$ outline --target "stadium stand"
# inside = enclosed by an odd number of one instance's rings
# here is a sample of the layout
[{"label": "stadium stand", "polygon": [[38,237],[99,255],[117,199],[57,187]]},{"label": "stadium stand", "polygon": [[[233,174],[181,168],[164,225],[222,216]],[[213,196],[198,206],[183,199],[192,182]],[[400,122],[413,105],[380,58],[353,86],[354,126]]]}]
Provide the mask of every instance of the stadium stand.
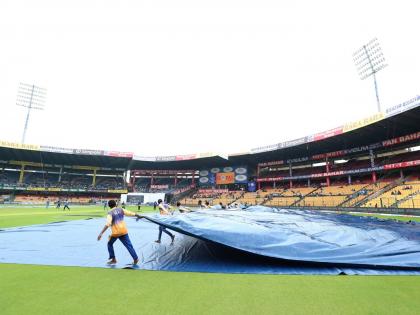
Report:
[{"label": "stadium stand", "polygon": [[230,205],[236,202],[239,202],[239,200],[244,193],[245,192],[238,191],[240,192],[234,191],[230,192],[224,193],[217,197],[212,200],[212,203],[213,205],[222,204],[223,206]]},{"label": "stadium stand", "polygon": [[417,181],[405,181],[404,183],[396,186],[387,191],[386,191],[372,199],[363,204],[362,207],[386,208],[393,207],[405,208],[410,208],[415,207],[415,204],[417,204],[417,197],[420,191],[420,183]]},{"label": "stadium stand", "polygon": [[337,209],[347,208],[374,209],[420,208],[419,200],[420,134],[418,123],[420,116],[419,104],[411,107],[395,109],[327,131],[290,141],[256,149],[240,154],[233,154],[226,157],[214,154],[200,154],[146,158],[129,153],[95,150],[68,149],[0,142],[0,193],[4,201],[13,198],[21,202],[44,202],[46,198],[78,198],[84,202],[88,196],[97,199],[107,196],[119,197],[123,193],[131,192],[154,193],[164,193],[171,198],[177,195],[183,204],[197,205],[199,200],[213,204],[238,204],[286,207],[332,208]]},{"label": "stadium stand", "polygon": [[15,204],[16,203],[27,204],[44,204],[49,200],[51,204],[51,205],[56,204],[58,200],[64,201],[65,200],[72,204],[86,204],[93,203],[96,201],[95,197],[90,196],[86,197],[79,196],[67,197],[55,196],[53,195],[49,196],[27,195],[17,195],[14,199]]}]

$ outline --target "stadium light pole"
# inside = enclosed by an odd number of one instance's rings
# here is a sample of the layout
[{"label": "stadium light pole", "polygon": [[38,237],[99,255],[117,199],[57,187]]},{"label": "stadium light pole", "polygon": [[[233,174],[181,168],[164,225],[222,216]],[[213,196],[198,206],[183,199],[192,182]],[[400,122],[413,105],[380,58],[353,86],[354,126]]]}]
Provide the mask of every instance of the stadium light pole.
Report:
[{"label": "stadium light pole", "polygon": [[19,85],[17,97],[16,105],[24,107],[28,109],[27,112],[21,143],[25,143],[25,139],[30,115],[32,109],[43,110],[45,102],[46,96],[46,89],[33,85],[26,84],[21,82]]},{"label": "stadium light pole", "polygon": [[385,68],[387,65],[377,38],[375,38],[364,45],[356,51],[353,55],[353,60],[354,62],[361,80],[363,80],[373,75],[378,109],[380,113],[381,109],[376,78],[376,73]]}]

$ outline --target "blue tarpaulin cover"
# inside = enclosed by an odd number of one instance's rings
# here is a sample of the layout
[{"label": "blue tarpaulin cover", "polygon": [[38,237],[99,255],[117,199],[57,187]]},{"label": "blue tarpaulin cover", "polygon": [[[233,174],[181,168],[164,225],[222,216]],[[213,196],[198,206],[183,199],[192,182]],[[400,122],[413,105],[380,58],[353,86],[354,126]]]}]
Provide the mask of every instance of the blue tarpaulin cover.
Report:
[{"label": "blue tarpaulin cover", "polygon": [[311,211],[276,209],[258,206],[249,208],[245,211],[221,210],[211,210],[195,212],[188,215],[164,216],[152,220],[179,232],[248,252],[268,257],[288,260],[310,262],[355,265],[420,268],[420,229],[419,225],[359,216]]},{"label": "blue tarpaulin cover", "polygon": [[[399,275],[403,274],[420,275],[420,225],[348,215],[310,211],[275,209],[260,207],[252,207],[245,210],[203,210],[186,214],[175,214],[171,216],[147,215],[147,219],[137,222],[131,218],[126,218],[131,240],[140,258],[139,269],[154,270],[235,273],[284,274],[330,274]],[[13,263],[97,267],[106,267],[105,262],[107,258],[106,241],[96,241],[97,235],[104,224],[105,219],[90,219],[6,229],[0,230],[0,263]],[[116,268],[123,267],[130,262],[131,258],[125,248],[117,241],[114,246],[118,262]],[[157,224],[161,224],[176,232],[175,244],[171,246],[169,237],[164,234],[160,245],[153,241],[157,238],[158,230]]]}]

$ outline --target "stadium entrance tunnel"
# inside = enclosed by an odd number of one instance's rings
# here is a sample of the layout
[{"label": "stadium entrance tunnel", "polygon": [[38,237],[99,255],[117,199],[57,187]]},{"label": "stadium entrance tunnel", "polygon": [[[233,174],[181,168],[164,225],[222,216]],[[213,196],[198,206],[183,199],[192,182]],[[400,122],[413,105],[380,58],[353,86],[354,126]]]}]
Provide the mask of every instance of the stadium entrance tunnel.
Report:
[{"label": "stadium entrance tunnel", "polygon": [[[311,211],[276,209],[261,207],[252,207],[245,210],[202,210],[186,214],[177,214],[170,216],[150,215],[138,222],[130,218],[126,218],[131,240],[140,258],[139,269],[177,271],[231,273],[280,274],[326,274],[330,275],[347,274],[374,275],[420,275],[420,225],[341,214],[323,213]],[[0,230],[0,263],[11,263],[96,267],[106,267],[105,262],[107,258],[106,241],[96,242],[96,235],[104,223],[104,219],[91,219]],[[118,264],[113,268],[123,268],[132,260],[122,244],[117,242],[115,248]],[[174,245],[170,245],[170,238],[163,234],[162,244],[155,243],[158,233],[158,224],[177,232]]]}]

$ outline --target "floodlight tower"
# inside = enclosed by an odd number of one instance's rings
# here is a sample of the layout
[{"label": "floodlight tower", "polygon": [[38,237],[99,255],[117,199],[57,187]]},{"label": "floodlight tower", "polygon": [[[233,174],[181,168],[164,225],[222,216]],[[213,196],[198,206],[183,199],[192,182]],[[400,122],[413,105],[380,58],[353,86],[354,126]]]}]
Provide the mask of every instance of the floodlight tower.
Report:
[{"label": "floodlight tower", "polygon": [[375,38],[364,45],[353,54],[353,59],[357,69],[359,75],[361,80],[363,80],[373,75],[378,109],[379,113],[381,111],[376,78],[376,73],[386,67],[387,65],[377,38]]},{"label": "floodlight tower", "polygon": [[30,113],[32,109],[43,110],[45,102],[46,96],[46,89],[33,85],[26,84],[24,83],[20,83],[19,86],[17,97],[16,105],[24,107],[28,109],[25,122],[22,139],[22,143],[25,143],[26,132],[27,130]]}]

